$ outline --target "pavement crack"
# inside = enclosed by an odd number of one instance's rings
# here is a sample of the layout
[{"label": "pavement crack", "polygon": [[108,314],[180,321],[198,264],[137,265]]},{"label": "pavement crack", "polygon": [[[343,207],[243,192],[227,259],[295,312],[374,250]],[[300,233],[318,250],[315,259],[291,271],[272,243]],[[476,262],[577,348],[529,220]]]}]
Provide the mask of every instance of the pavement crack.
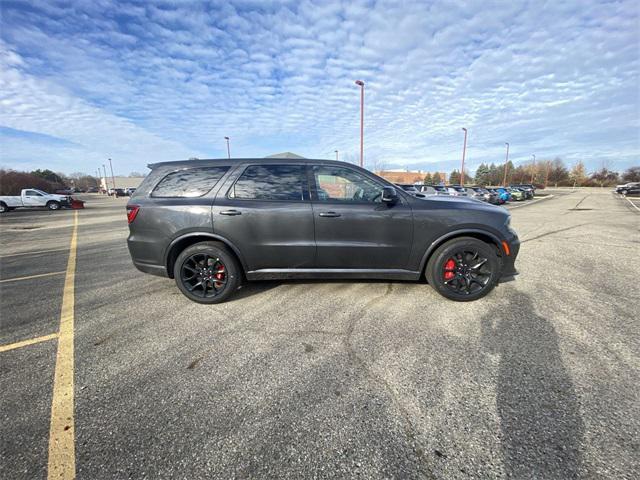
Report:
[{"label": "pavement crack", "polygon": [[398,395],[390,383],[383,377],[375,373],[369,366],[366,361],[357,354],[352,342],[352,336],[354,331],[362,316],[362,312],[366,312],[372,306],[383,301],[393,290],[393,284],[390,283],[383,294],[368,301],[358,313],[358,315],[354,315],[347,329],[343,342],[350,362],[362,371],[371,380],[385,391],[390,398],[396,409],[400,412],[402,419],[404,434],[409,444],[412,448],[418,460],[418,467],[423,466],[428,471],[424,474],[424,478],[436,478],[431,469],[423,448],[419,446],[416,430],[411,420],[411,416],[402,403]]},{"label": "pavement crack", "polygon": [[580,224],[560,229],[558,229],[543,233],[537,236],[523,240],[522,239],[521,243],[525,243],[558,233],[564,232],[567,231],[581,227],[590,224],[586,223],[584,224]]}]

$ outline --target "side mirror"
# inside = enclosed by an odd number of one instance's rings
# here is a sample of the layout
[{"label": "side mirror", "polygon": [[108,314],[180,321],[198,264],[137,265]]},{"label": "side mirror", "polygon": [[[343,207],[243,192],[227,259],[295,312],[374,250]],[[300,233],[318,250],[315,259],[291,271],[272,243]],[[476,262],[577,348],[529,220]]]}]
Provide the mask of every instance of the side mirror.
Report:
[{"label": "side mirror", "polygon": [[382,202],[387,203],[394,203],[397,201],[398,197],[396,190],[394,187],[386,186],[384,188],[383,186],[382,197]]}]

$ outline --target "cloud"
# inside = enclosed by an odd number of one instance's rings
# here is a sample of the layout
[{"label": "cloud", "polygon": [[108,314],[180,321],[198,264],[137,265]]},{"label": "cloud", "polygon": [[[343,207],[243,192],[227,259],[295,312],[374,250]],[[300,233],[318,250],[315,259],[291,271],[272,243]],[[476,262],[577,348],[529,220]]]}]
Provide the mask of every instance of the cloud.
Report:
[{"label": "cloud", "polygon": [[[505,140],[510,142],[512,159],[526,162],[534,152],[539,159],[561,156],[570,162],[582,159],[593,169],[605,161],[614,168],[623,168],[640,161],[640,61],[637,46],[638,9],[633,2],[558,2],[544,5],[495,2],[471,4],[382,1],[168,2],[53,1],[35,0],[27,4],[4,4],[0,67],[2,73],[0,126],[65,139],[70,145],[50,145],[47,161],[57,162],[59,170],[91,170],[109,156],[125,171],[140,169],[150,161],[191,157],[225,157],[224,136],[230,136],[234,156],[260,156],[283,150],[298,151],[312,157],[333,157],[335,148],[346,158],[357,159],[359,143],[359,92],[353,80],[366,81],[365,138],[367,163],[420,166],[453,165],[460,157],[463,125],[469,129],[469,165],[502,160]],[[0,164],[31,164],[43,145],[4,136]]]}]

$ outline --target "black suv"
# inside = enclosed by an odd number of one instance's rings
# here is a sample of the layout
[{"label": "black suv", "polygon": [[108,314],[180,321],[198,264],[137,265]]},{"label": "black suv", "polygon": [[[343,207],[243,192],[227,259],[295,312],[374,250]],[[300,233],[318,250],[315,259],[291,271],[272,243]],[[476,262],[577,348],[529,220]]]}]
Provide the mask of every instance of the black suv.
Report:
[{"label": "black suv", "polygon": [[126,208],[130,231],[127,244],[135,266],[143,272],[174,278],[179,289],[190,299],[202,303],[216,303],[228,299],[244,280],[291,279],[365,279],[418,280],[424,277],[442,296],[459,301],[475,300],[489,293],[498,281],[511,279],[517,274],[514,264],[519,248],[519,239],[509,225],[510,215],[505,209],[468,199],[433,196],[418,199],[371,172],[347,163],[325,160],[269,158],[265,159],[199,160],[160,163],[149,165],[152,170],[131,198]]}]

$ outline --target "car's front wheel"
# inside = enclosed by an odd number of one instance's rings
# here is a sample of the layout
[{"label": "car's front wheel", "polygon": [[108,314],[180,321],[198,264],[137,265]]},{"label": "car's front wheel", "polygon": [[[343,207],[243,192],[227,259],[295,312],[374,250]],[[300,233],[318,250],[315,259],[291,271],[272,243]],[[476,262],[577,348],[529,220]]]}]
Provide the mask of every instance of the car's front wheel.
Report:
[{"label": "car's front wheel", "polygon": [[500,270],[500,262],[495,247],[475,238],[469,237],[459,237],[446,242],[437,249],[430,258],[425,273],[428,282],[436,291],[445,297],[457,301],[470,301],[478,299],[488,294],[495,286],[499,278]]},{"label": "car's front wheel", "polygon": [[627,190],[621,190],[621,192],[619,192],[623,195],[626,195],[627,194]]},{"label": "car's front wheel", "polygon": [[174,267],[174,276],[178,287],[183,294],[195,302],[206,304],[213,304],[225,301],[239,288],[241,277],[240,267],[234,255],[223,245],[217,242],[200,242],[185,249],[178,255]]},{"label": "car's front wheel", "polygon": [[56,210],[60,209],[61,206],[59,202],[57,201],[49,201],[46,205],[49,210]]}]

